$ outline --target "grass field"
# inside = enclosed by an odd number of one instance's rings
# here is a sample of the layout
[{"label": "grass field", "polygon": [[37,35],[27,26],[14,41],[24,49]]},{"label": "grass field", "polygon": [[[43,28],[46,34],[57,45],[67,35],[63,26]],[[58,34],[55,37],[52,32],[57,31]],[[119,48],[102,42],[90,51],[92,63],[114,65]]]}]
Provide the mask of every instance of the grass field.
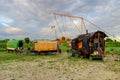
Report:
[{"label": "grass field", "polygon": [[0,63],[3,63],[15,61],[32,61],[33,59],[33,61],[38,58],[43,59],[47,58],[45,59],[57,57],[59,56],[55,54],[51,54],[51,56],[35,56],[34,53],[21,53],[23,54],[17,53],[13,53],[15,52],[7,53],[5,50],[4,52],[0,52]]},{"label": "grass field", "polygon": [[106,51],[107,53],[111,53],[111,49],[114,49],[115,54],[120,54],[120,47],[106,47]]},{"label": "grass field", "polygon": [[[119,61],[115,61],[116,56],[120,53],[120,47],[113,44],[110,45],[110,42],[108,46],[108,42],[107,44],[106,51],[107,53],[111,53],[111,49],[115,49],[114,50],[116,54],[114,57],[109,54],[106,55],[105,60],[106,61],[92,61],[88,59],[70,57],[71,53],[64,52],[68,49],[67,48],[66,46],[69,44],[62,44],[61,47],[63,52],[61,54],[55,53],[57,54],[42,56],[43,55],[35,56],[34,53],[28,53],[28,55],[25,51],[23,54],[9,53],[8,54],[5,50],[5,43],[0,43],[1,48],[0,55],[0,80],[38,80],[119,80],[120,78],[120,63]],[[24,46],[25,50],[27,47],[33,47],[33,44],[25,44]],[[117,43],[116,45],[118,45]]]},{"label": "grass field", "polygon": [[78,58],[73,58],[75,57],[69,58],[70,53],[65,53],[65,52],[61,54],[48,55],[44,56],[35,56],[35,55],[31,53],[32,54],[18,54],[12,53],[0,52],[0,79],[3,80],[29,80],[27,79],[34,80],[119,80],[120,76],[120,62],[114,61],[113,57],[110,55],[106,56],[108,57],[105,62],[101,61],[92,61],[88,59]]}]

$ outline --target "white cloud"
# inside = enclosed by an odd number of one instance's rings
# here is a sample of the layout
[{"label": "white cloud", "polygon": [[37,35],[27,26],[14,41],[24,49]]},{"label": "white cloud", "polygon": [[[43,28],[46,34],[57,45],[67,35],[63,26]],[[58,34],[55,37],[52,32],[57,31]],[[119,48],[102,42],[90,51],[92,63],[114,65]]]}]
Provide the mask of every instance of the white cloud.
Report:
[{"label": "white cloud", "polygon": [[29,0],[13,0],[13,2],[15,5],[28,6],[29,6],[28,1]]},{"label": "white cloud", "polygon": [[120,28],[120,25],[118,25],[113,28],[117,28],[116,29]]},{"label": "white cloud", "polygon": [[[54,17],[52,13],[55,12],[68,14],[75,15],[79,15],[99,26],[107,31],[112,34],[116,34],[119,32],[118,28],[120,28],[120,27],[115,25],[119,25],[120,19],[120,17],[119,0],[93,0],[91,3],[91,0],[72,0],[68,1],[64,0],[0,0],[0,22],[1,20],[0,26],[2,27],[1,30],[1,35],[4,34],[3,36],[3,38],[5,34],[8,38],[11,34],[15,34],[16,35],[11,35],[15,38],[17,38],[19,36],[29,36],[34,39],[43,37],[47,35],[54,36],[54,31],[52,34],[50,27],[51,25],[55,25],[57,29],[57,33],[59,34],[58,24],[57,26]],[[66,26],[65,27],[66,33],[70,33],[74,35],[75,33],[77,34],[78,32],[70,21],[71,20],[67,20],[66,22]],[[93,31],[94,30],[92,29],[97,30],[94,26],[94,29],[91,24],[86,22],[87,23],[85,23],[88,29],[90,29],[89,32]],[[58,20],[59,25],[62,29],[63,26],[62,21],[60,21]],[[77,23],[75,20],[75,23],[79,26],[80,26],[79,21]],[[17,28],[15,27],[8,27],[10,26],[17,26]],[[62,18],[60,17],[59,17],[60,19]],[[7,27],[5,27],[6,25]],[[2,17],[4,18],[1,18]]]},{"label": "white cloud", "polygon": [[17,34],[23,31],[22,30],[22,29],[15,27],[8,27],[4,29],[4,32],[10,34]]},{"label": "white cloud", "polygon": [[8,27],[9,27],[9,25],[5,23],[1,23],[3,26]]}]

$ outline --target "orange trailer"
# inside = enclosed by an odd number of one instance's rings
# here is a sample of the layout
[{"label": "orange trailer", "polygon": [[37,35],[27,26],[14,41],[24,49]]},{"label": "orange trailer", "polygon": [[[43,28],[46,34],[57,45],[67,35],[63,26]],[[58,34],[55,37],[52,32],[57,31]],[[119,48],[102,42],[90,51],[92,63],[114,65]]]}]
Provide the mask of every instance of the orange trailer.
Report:
[{"label": "orange trailer", "polygon": [[36,53],[45,52],[57,52],[57,41],[40,41],[34,44],[34,49],[35,53],[38,52]]}]

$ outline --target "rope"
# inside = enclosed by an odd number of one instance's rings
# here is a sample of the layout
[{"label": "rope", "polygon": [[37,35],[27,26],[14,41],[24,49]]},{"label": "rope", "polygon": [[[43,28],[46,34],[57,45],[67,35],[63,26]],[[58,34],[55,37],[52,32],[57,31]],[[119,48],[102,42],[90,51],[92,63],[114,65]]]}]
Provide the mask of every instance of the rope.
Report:
[{"label": "rope", "polygon": [[[70,33],[67,33],[71,36],[69,37],[73,37],[75,35],[79,34],[77,32],[75,29],[77,28],[74,28],[72,29],[73,33],[68,32]],[[74,27],[74,25],[71,21],[70,19],[69,19],[72,24]],[[76,33],[77,33],[77,34],[76,34]]]},{"label": "rope", "polygon": [[95,24],[86,19],[85,18],[86,21],[95,26],[95,27],[100,29],[105,32],[111,36],[114,36],[103,29],[99,27]]},{"label": "rope", "polygon": [[59,27],[58,20],[57,22],[57,18],[54,13],[54,17],[56,21],[56,23],[58,26],[59,32],[60,30],[61,35],[63,35],[63,34],[60,28]]},{"label": "rope", "polygon": [[87,30],[84,20],[82,18],[82,21],[86,31],[87,31]]},{"label": "rope", "polygon": [[57,34],[55,26],[51,26],[52,31],[56,32],[55,33],[55,37],[57,40]]},{"label": "rope", "polygon": [[[64,25],[66,27],[68,26],[66,25],[66,18],[64,17],[64,22],[65,24]],[[66,35],[69,35],[69,33],[65,32],[66,33]],[[64,28],[64,29],[66,29]],[[65,31],[67,31],[65,30]]]},{"label": "rope", "polygon": [[77,29],[81,34],[82,34],[82,33],[77,26],[73,21],[72,18],[69,18]]},{"label": "rope", "polygon": [[64,20],[62,16],[61,17],[63,25],[63,27],[62,25],[63,30],[65,36],[65,30],[64,26],[65,28],[64,21]]}]

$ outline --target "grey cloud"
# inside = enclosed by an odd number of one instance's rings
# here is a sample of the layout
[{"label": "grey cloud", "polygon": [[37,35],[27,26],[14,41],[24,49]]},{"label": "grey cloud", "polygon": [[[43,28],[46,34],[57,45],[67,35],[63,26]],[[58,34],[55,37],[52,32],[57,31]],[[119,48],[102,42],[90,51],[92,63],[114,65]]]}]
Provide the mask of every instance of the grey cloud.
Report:
[{"label": "grey cloud", "polygon": [[[106,30],[109,28],[110,29],[112,29],[112,27],[119,25],[120,19],[120,14],[119,16],[120,10],[120,6],[119,5],[120,1],[118,0],[68,0],[70,1],[64,0],[0,0],[0,16],[5,16],[6,18],[10,18],[14,20],[12,24],[10,25],[13,26],[18,27],[22,29],[23,31],[23,33],[19,34],[19,36],[23,35],[23,37],[28,35],[29,36],[36,38],[43,36],[44,32],[43,34],[44,31],[40,31],[43,27],[45,28],[49,28],[51,25],[48,24],[53,24],[54,26],[54,19],[53,12],[66,13],[74,15],[82,16],[87,19],[93,21],[93,23],[97,24],[98,25]],[[3,34],[10,35],[8,34],[2,32]],[[112,32],[114,33],[115,32],[111,30],[111,32]],[[41,33],[36,33],[39,32]],[[18,35],[13,35],[16,36]]]}]

